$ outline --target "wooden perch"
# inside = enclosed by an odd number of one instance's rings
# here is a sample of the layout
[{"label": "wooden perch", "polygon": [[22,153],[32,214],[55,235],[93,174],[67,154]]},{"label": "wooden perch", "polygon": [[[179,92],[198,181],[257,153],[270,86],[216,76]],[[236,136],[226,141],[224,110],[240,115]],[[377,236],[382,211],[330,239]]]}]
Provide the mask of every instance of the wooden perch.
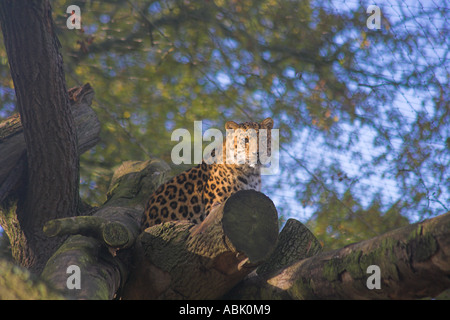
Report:
[{"label": "wooden perch", "polygon": [[297,220],[293,219],[288,219],[284,227],[280,233],[278,243],[273,253],[267,261],[257,269],[257,275],[266,276],[278,271],[287,266],[293,263],[315,255],[322,251],[322,247],[320,243],[306,226]]},{"label": "wooden perch", "polygon": [[170,168],[164,161],[155,159],[144,161],[126,161],[116,169],[112,178],[107,194],[107,199],[103,206],[130,207],[144,211],[144,206],[149,196],[163,183],[169,178]]},{"label": "wooden perch", "polygon": [[[48,222],[44,228],[44,233],[49,236],[57,236],[72,234],[48,261],[41,276],[65,296],[77,299],[112,299],[127,277],[127,269],[122,261],[116,257],[117,250],[128,248],[133,245],[140,231],[140,221],[142,212],[133,208],[110,207],[106,206],[97,211],[94,216],[80,216],[71,218],[57,219]],[[80,290],[74,290],[66,286],[68,276],[67,271],[70,266],[77,266],[81,273],[81,281]]]},{"label": "wooden perch", "polygon": [[[91,237],[76,235],[68,238],[48,261],[41,275],[43,279],[64,296],[71,299],[106,300],[110,300],[114,298],[116,293],[120,286],[123,274],[119,259],[114,259],[104,245],[98,240]],[[70,275],[69,270],[73,265],[79,268],[80,289],[68,288],[67,282]]]},{"label": "wooden perch", "polygon": [[[318,254],[309,258],[297,261],[267,277],[257,275],[246,280],[226,297],[236,299],[353,299],[413,299],[429,297],[434,297],[450,287],[450,212],[438,217],[397,229],[377,237],[347,246],[341,249]],[[379,266],[381,272],[380,277],[381,289],[369,289],[366,282],[371,275],[366,269],[371,265]]]},{"label": "wooden perch", "polygon": [[[48,262],[42,276],[54,286],[63,291],[64,296],[79,299],[110,299],[118,293],[124,299],[391,299],[420,298],[433,296],[450,287],[450,213],[416,224],[395,230],[375,238],[322,254],[320,244],[311,232],[297,220],[289,219],[278,237],[276,209],[270,199],[256,191],[240,191],[215,208],[201,225],[181,221],[152,226],[136,237],[142,210],[142,202],[134,199],[144,199],[161,183],[165,181],[168,168],[163,162],[152,160],[145,162],[126,162],[116,173],[108,193],[108,200],[94,216],[57,220],[48,224],[46,233],[55,235],[81,233],[70,237]],[[82,272],[82,286],[80,290],[67,290],[67,268],[71,265],[78,265]],[[368,289],[368,265],[379,265],[381,272],[381,289]],[[107,224],[117,237],[113,242],[104,235]]]},{"label": "wooden perch", "polygon": [[252,190],[238,191],[224,203],[214,208],[205,220],[199,225],[181,221],[152,226],[142,233],[136,245],[137,252],[135,256],[141,258],[136,263],[136,269],[131,272],[131,277],[124,289],[123,299],[215,299],[220,297],[240,281],[263,261],[267,259],[275,247],[278,234],[277,212],[271,200],[262,193]]},{"label": "wooden perch", "polygon": [[[26,167],[26,146],[20,116],[17,114],[6,119],[0,123],[0,203],[16,188],[22,176],[22,173]],[[93,98],[94,92],[92,88],[88,83],[83,86],[69,90],[69,95],[72,113],[77,130],[78,138],[78,151],[80,155],[92,147],[99,141],[100,123],[94,111],[90,106]]]}]

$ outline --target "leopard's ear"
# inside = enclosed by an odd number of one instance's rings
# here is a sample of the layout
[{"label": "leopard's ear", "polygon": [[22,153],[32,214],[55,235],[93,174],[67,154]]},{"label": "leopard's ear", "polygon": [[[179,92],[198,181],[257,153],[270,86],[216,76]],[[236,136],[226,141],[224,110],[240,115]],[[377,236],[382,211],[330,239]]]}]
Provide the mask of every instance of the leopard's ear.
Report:
[{"label": "leopard's ear", "polygon": [[239,127],[239,126],[236,122],[232,121],[227,121],[225,125],[225,128],[228,129],[238,129]]},{"label": "leopard's ear", "polygon": [[269,118],[264,119],[261,123],[261,126],[262,128],[271,129],[273,128],[274,123],[273,119],[269,117]]}]

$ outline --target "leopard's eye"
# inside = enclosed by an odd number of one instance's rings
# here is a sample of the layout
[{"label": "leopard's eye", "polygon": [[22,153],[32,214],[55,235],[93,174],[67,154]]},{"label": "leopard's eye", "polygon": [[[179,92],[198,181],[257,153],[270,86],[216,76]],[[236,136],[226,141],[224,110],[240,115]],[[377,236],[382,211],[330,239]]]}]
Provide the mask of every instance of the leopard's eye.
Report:
[{"label": "leopard's eye", "polygon": [[249,139],[247,138],[245,138],[245,143],[248,143],[249,141]]}]

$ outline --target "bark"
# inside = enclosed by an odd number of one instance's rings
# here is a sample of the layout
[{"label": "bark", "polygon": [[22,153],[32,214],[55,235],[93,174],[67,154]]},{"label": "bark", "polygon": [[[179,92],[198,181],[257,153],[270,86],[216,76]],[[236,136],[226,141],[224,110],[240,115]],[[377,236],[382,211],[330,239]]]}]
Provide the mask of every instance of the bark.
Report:
[{"label": "bark", "polygon": [[322,247],[320,243],[306,226],[294,219],[288,219],[279,236],[279,241],[274,252],[266,262],[258,268],[257,274],[262,275],[269,275],[274,272],[276,272],[294,262],[316,255],[322,251]]},{"label": "bark", "polygon": [[163,183],[169,179],[170,173],[170,167],[163,161],[154,159],[146,161],[127,161],[117,168],[114,173],[107,193],[107,199],[103,206],[130,207],[143,211],[145,203],[151,194]]},{"label": "bark", "polygon": [[79,165],[76,129],[69,106],[69,101],[64,74],[62,57],[59,51],[60,45],[54,30],[49,1],[25,0],[5,0],[0,2],[0,18],[4,41],[16,94],[17,104],[21,119],[27,151],[26,184],[17,206],[17,220],[23,233],[21,240],[24,253],[18,256],[19,262],[34,272],[39,273],[50,256],[62,242],[60,238],[49,239],[42,234],[42,225],[50,219],[76,215],[78,206]]},{"label": "bark", "polygon": [[52,220],[46,223],[44,227],[44,232],[46,236],[51,237],[66,235],[82,235],[92,237],[102,241],[106,245],[115,249],[123,249],[130,248],[133,244],[140,232],[140,224],[141,212],[132,208],[112,207],[106,207],[97,211],[95,215],[91,216],[81,216]]}]

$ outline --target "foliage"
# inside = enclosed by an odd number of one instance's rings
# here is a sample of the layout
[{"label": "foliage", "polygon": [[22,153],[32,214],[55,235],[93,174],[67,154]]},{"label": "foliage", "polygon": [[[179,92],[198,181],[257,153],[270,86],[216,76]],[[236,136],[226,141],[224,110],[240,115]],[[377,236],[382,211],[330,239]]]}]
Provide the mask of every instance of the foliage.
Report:
[{"label": "foliage", "polygon": [[[176,142],[171,141],[171,132],[178,127],[193,130],[193,120],[203,120],[203,128],[222,128],[226,120],[260,120],[271,115],[280,131],[280,175],[264,177],[264,192],[274,200],[283,216],[308,220],[312,229],[328,248],[367,238],[411,221],[437,215],[447,211],[450,189],[448,177],[449,157],[448,127],[449,113],[448,26],[444,2],[397,1],[380,3],[382,23],[380,31],[366,28],[368,3],[355,1],[191,0],[152,1],[147,0],[87,1],[71,1],[55,0],[52,5],[63,53],[69,88],[89,81],[96,91],[94,106],[102,124],[101,143],[81,158],[81,188],[84,199],[93,204],[103,202],[113,169],[123,161],[159,157],[171,164],[170,153]],[[0,117],[6,117],[14,111],[14,93],[4,48],[0,46]],[[72,4],[81,6],[82,30],[68,30],[66,8]]]}]

